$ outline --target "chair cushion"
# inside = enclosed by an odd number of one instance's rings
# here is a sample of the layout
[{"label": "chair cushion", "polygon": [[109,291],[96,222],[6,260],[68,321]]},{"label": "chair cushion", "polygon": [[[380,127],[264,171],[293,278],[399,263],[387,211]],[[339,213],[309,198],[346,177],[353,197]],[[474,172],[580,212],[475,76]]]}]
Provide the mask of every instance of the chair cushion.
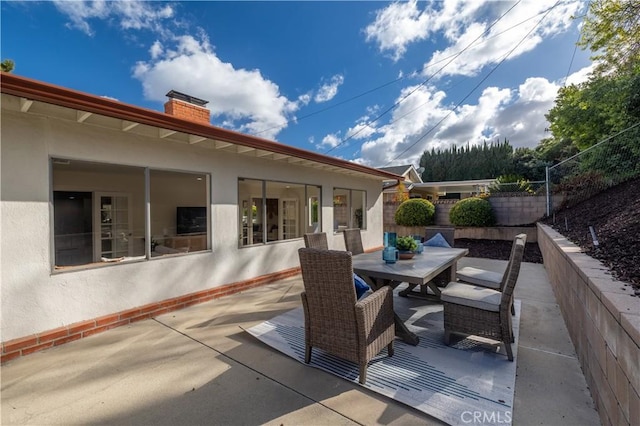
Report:
[{"label": "chair cushion", "polygon": [[425,242],[424,241],[424,246],[438,247],[449,248],[451,247],[445,238],[441,233],[437,233],[431,238]]},{"label": "chair cushion", "polygon": [[354,273],[353,275],[356,293],[357,294],[357,298],[360,299],[370,288],[368,284],[360,277],[356,274]]},{"label": "chair cushion", "polygon": [[478,286],[456,282],[450,282],[442,291],[440,300],[448,302],[494,312],[499,312],[502,293],[498,291]]},{"label": "chair cushion", "polygon": [[499,273],[482,269],[471,267],[465,267],[456,271],[456,276],[458,280],[488,288],[499,290],[503,275]]}]

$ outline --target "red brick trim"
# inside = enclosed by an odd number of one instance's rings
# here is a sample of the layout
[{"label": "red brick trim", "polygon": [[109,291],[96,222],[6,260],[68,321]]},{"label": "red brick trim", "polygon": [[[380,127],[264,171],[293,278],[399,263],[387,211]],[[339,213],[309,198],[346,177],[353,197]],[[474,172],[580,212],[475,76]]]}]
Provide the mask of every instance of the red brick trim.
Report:
[{"label": "red brick trim", "polygon": [[3,364],[19,357],[52,347],[57,346],[127,324],[146,319],[225,296],[240,292],[299,274],[301,269],[297,267],[243,281],[232,283],[218,287],[157,302],[85,321],[80,322],[7,341],[2,343],[1,363]]}]

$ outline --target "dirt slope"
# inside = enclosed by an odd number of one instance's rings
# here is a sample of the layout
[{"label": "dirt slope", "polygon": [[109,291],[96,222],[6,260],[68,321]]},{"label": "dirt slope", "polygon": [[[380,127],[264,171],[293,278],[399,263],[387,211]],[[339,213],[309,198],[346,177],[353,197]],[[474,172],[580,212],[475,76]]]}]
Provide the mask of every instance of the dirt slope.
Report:
[{"label": "dirt slope", "polygon": [[[636,294],[640,295],[640,178],[636,178],[605,191],[572,207],[556,212],[554,216],[544,221],[549,225],[581,247],[585,253],[601,261],[611,269],[613,275],[618,279],[631,284],[636,290]],[[594,228],[598,245],[594,244],[589,227]]]}]

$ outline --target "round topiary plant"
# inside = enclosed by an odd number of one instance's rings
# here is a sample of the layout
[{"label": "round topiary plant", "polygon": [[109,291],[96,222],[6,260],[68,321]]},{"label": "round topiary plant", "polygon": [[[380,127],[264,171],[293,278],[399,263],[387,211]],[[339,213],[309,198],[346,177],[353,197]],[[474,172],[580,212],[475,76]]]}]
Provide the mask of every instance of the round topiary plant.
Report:
[{"label": "round topiary plant", "polygon": [[459,201],[451,208],[449,215],[451,223],[456,226],[474,226],[478,227],[491,226],[495,224],[495,218],[492,207],[489,201],[485,199],[477,197],[471,197]]},{"label": "round topiary plant", "polygon": [[402,202],[395,213],[395,221],[397,225],[404,226],[427,226],[434,223],[435,211],[435,207],[432,203],[425,199],[415,198]]},{"label": "round topiary plant", "polygon": [[418,244],[416,240],[411,236],[402,236],[397,238],[396,244],[396,248],[399,250],[404,251],[413,251],[417,250],[418,246]]}]

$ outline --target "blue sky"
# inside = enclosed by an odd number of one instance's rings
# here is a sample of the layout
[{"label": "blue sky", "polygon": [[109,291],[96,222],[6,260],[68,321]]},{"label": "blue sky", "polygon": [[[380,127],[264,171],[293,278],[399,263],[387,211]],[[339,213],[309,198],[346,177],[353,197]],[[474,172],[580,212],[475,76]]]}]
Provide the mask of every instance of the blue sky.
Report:
[{"label": "blue sky", "polygon": [[417,164],[422,151],[506,139],[515,147],[534,147],[547,135],[544,115],[552,106],[558,90],[564,84],[584,81],[592,66],[588,52],[574,49],[587,3],[581,0],[461,1],[447,0],[435,2],[328,1],[324,2],[283,1],[171,2],[143,1],[2,1],[1,6],[1,57],[15,60],[15,74],[161,111],[169,90],[177,90],[209,101],[213,124],[375,167],[412,163]]}]

